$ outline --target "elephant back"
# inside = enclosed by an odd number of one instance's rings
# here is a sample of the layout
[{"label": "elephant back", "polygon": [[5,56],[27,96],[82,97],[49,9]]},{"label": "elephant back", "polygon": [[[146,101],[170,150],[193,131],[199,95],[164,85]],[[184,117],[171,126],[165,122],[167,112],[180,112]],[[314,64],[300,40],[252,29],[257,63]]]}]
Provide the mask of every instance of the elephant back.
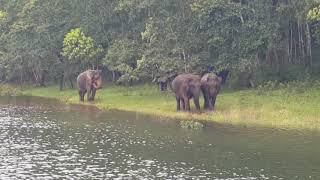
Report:
[{"label": "elephant back", "polygon": [[192,89],[192,91],[198,93],[197,91],[200,91],[200,83],[201,77],[197,75],[191,74],[179,74],[172,82],[172,88],[173,92],[180,94],[182,94],[186,93]]}]

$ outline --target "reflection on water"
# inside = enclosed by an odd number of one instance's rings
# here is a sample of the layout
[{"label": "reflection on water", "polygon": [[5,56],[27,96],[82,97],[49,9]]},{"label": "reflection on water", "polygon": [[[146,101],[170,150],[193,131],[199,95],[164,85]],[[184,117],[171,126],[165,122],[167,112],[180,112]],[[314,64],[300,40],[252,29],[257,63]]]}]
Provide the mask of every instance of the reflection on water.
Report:
[{"label": "reflection on water", "polygon": [[149,179],[180,179],[294,179],[317,179],[320,175],[320,159],[318,155],[320,145],[319,134],[271,130],[253,130],[214,125],[201,131],[189,131],[178,127],[177,121],[156,121],[146,117],[130,113],[110,112],[102,112],[89,108],[79,112],[80,107],[66,107],[56,102],[43,99],[21,98],[0,98],[0,132],[0,175],[1,179],[9,178],[16,179],[40,178],[45,179],[67,179],[71,178],[82,179],[138,179],[142,178]]}]

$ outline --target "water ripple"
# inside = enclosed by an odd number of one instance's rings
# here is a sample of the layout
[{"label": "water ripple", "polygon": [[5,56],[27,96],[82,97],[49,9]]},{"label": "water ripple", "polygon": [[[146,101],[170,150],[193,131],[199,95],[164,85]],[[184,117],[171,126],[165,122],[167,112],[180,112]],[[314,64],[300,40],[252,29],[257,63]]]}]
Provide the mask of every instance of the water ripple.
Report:
[{"label": "water ripple", "polygon": [[[40,111],[29,108],[10,106],[3,106],[0,110],[0,171],[1,179],[118,179],[222,179],[227,180],[258,179],[281,179],[281,176],[272,175],[265,170],[258,171],[245,165],[251,160],[246,158],[244,153],[240,154],[230,151],[223,152],[215,146],[214,142],[198,144],[192,135],[182,132],[175,136],[176,130],[169,132],[162,132],[158,135],[151,129],[130,125],[125,121],[106,120],[102,117],[98,120],[90,119],[90,117],[80,113]],[[237,161],[237,165],[232,164]],[[244,165],[238,166],[239,163]],[[259,155],[251,155],[259,157]]]}]

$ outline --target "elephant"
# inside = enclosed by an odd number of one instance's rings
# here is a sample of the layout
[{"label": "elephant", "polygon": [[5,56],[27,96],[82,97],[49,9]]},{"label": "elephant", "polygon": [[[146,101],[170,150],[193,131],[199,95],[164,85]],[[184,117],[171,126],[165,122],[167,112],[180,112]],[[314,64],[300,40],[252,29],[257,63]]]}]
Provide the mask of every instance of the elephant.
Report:
[{"label": "elephant", "polygon": [[84,101],[85,92],[86,94],[87,92],[87,100],[90,101],[94,101],[95,96],[97,89],[103,88],[102,87],[102,71],[100,70],[87,70],[87,71],[80,73],[77,78],[77,83],[80,100],[80,101]]},{"label": "elephant", "polygon": [[172,91],[171,81],[172,83],[173,79],[178,75],[174,73],[171,74],[162,76],[156,76],[154,80],[151,82],[156,82],[158,84],[160,92],[161,91],[166,91],[168,88],[168,84],[170,88]]},{"label": "elephant", "polygon": [[223,77],[221,77],[213,73],[206,73],[201,79],[201,90],[203,94],[204,98],[204,109],[212,111],[214,110],[214,108],[217,96],[219,93],[221,86],[223,82]]},{"label": "elephant", "polygon": [[225,84],[225,83],[227,79],[229,74],[229,70],[225,69],[223,70],[219,72],[218,72],[217,76],[221,77],[222,79],[221,85],[222,83],[222,85]]},{"label": "elephant", "polygon": [[190,99],[193,98],[195,106],[198,111],[200,111],[199,98],[201,92],[200,88],[200,84],[201,78],[199,75],[189,74],[181,74],[177,76],[176,76],[174,80],[172,82],[172,89],[175,94],[177,106],[177,111],[180,111],[181,109],[180,105],[182,105],[182,109],[185,110],[190,111]]}]

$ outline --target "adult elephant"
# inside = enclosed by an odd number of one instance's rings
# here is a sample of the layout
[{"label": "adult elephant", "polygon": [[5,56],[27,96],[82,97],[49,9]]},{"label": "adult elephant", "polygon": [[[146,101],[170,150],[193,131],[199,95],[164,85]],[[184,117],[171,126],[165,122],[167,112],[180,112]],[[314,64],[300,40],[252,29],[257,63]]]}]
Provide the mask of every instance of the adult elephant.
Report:
[{"label": "adult elephant", "polygon": [[217,96],[218,95],[223,81],[222,77],[219,76],[213,73],[206,73],[201,79],[201,90],[203,94],[204,98],[204,109],[212,111],[214,108]]},{"label": "adult elephant", "polygon": [[87,100],[90,101],[94,101],[95,96],[97,89],[103,88],[102,87],[102,71],[100,70],[88,70],[78,75],[77,80],[77,84],[79,93],[80,101],[84,101],[84,97],[87,92]]},{"label": "adult elephant", "polygon": [[179,74],[172,82],[172,89],[175,94],[177,106],[177,111],[180,111],[181,109],[180,105],[182,105],[183,110],[191,111],[190,110],[190,99],[193,98],[195,106],[198,111],[200,110],[199,100],[200,92],[201,92],[200,87],[200,83],[201,77],[197,75],[189,74]]}]

